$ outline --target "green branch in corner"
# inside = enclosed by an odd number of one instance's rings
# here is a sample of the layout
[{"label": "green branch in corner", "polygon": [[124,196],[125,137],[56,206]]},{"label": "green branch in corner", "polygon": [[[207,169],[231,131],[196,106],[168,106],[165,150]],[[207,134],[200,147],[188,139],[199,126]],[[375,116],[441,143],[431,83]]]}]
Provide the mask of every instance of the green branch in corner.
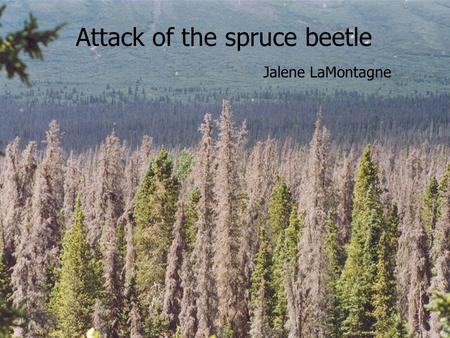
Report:
[{"label": "green branch in corner", "polygon": [[[58,37],[59,30],[66,24],[59,25],[53,29],[49,30],[40,30],[36,18],[30,13],[28,20],[25,21],[23,28],[17,31],[8,33],[5,37],[0,37],[0,71],[5,69],[8,79],[12,79],[15,75],[19,76],[20,80],[30,86],[30,82],[26,64],[21,58],[21,54],[26,54],[32,59],[43,60],[43,54],[41,46],[47,47],[49,43],[55,41]],[[0,7],[0,19],[6,7],[4,5]]]}]

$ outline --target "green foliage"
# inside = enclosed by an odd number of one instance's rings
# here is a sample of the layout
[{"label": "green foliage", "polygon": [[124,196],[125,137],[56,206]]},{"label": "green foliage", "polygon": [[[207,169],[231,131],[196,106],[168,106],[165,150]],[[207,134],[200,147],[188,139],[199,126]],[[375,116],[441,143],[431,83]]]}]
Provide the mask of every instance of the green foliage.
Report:
[{"label": "green foliage", "polygon": [[119,266],[122,267],[125,265],[126,253],[127,248],[126,248],[125,227],[124,223],[122,222],[120,223],[119,223],[116,230],[117,236],[117,251],[119,262]]},{"label": "green foliage", "polygon": [[181,182],[185,181],[188,176],[192,170],[194,163],[194,158],[192,154],[186,150],[182,150],[180,153],[178,158],[174,167],[174,174],[179,180]]},{"label": "green foliage", "polygon": [[221,333],[220,337],[227,338],[234,338],[234,334],[233,329],[231,324],[227,323],[222,329],[222,335]]},{"label": "green foliage", "polygon": [[266,307],[268,312],[266,315],[271,319],[272,304],[270,304],[273,299],[273,291],[271,287],[272,283],[272,257],[270,245],[265,229],[260,229],[260,244],[259,249],[255,258],[255,267],[252,276],[250,293],[251,303],[251,307],[254,312],[257,309],[258,305],[260,291],[262,287],[266,288],[264,293],[267,302]]},{"label": "green foliage", "polygon": [[391,211],[387,226],[382,233],[377,246],[377,257],[378,261],[376,267],[376,276],[373,288],[373,303],[374,307],[373,314],[376,321],[375,326],[375,337],[380,338],[386,337],[386,333],[390,332],[389,337],[395,337],[398,330],[398,325],[399,317],[397,312],[396,299],[395,259],[396,250],[398,238],[398,233],[397,229],[398,221],[397,209],[395,205]]},{"label": "green foliage", "polygon": [[292,195],[287,185],[281,177],[278,177],[275,185],[272,191],[271,197],[269,203],[268,209],[269,213],[269,221],[271,232],[271,238],[275,239],[283,233],[285,228],[289,225],[289,219],[293,204],[293,200]]},{"label": "green foliage", "polygon": [[186,233],[187,249],[188,253],[192,251],[196,238],[197,230],[196,225],[198,218],[198,211],[197,209],[200,198],[200,192],[198,188],[194,188],[189,195],[188,203],[185,208]]},{"label": "green foliage", "polygon": [[279,237],[274,251],[273,266],[273,287],[274,292],[273,327],[278,336],[287,338],[288,334],[285,325],[288,319],[287,306],[287,297],[285,287],[285,279],[290,277],[296,271],[298,260],[298,242],[302,234],[303,218],[299,218],[296,204],[292,203],[292,206],[289,218],[289,224]]},{"label": "green foliage", "polygon": [[139,297],[143,307],[148,307],[152,301],[152,295],[164,284],[167,254],[173,238],[172,232],[175,219],[176,209],[179,187],[178,179],[174,177],[172,163],[166,150],[162,149],[159,154],[150,165],[141,183],[136,199],[134,214],[136,223],[135,233],[137,286]]},{"label": "green foliage", "polygon": [[12,291],[10,281],[11,283],[10,276],[10,271],[7,264],[4,252],[3,250],[0,250],[0,299],[4,300],[7,304],[6,300],[11,296]]},{"label": "green foliage", "polygon": [[145,329],[145,337],[152,338],[157,338],[164,337],[167,335],[169,323],[167,317],[162,312],[161,307],[159,303],[155,301],[150,307],[149,315],[147,321]]},{"label": "green foliage", "polygon": [[[18,75],[21,81],[29,85],[30,85],[29,76],[27,72],[27,66],[22,60],[20,55],[23,53],[28,55],[32,59],[43,59],[43,54],[40,45],[47,46],[51,42],[57,39],[59,30],[64,26],[62,24],[51,30],[39,31],[36,18],[31,13],[28,20],[24,22],[24,27],[20,30],[8,33],[5,37],[0,37],[0,71],[5,67],[8,79],[12,78],[16,75]],[[2,16],[6,6],[0,6],[0,17]]]},{"label": "green foliage", "polygon": [[446,338],[450,338],[450,293],[434,293],[432,296],[432,303],[428,308],[432,311],[437,313],[439,317],[442,324],[441,337]]},{"label": "green foliage", "polygon": [[298,256],[298,242],[303,233],[304,219],[304,214],[299,215],[297,206],[293,204],[292,210],[290,215],[289,226],[285,229],[284,234],[283,257],[287,264],[296,264]]},{"label": "green foliage", "polygon": [[94,304],[100,287],[93,254],[86,238],[86,230],[84,222],[84,217],[82,212],[80,199],[78,196],[75,212],[74,223],[70,229],[65,234],[62,245],[63,246],[61,258],[61,269],[59,273],[59,278],[52,292],[51,309],[55,316],[57,321],[56,330],[52,335],[56,337],[72,337],[77,338],[83,335],[92,325],[92,316]]},{"label": "green foliage", "polygon": [[440,192],[442,193],[446,192],[450,185],[450,164],[449,164],[440,183],[439,188]]},{"label": "green foliage", "polygon": [[378,171],[377,167],[372,160],[371,147],[367,146],[363,153],[357,173],[354,195],[352,222],[352,237],[347,249],[347,259],[337,286],[337,292],[340,310],[341,322],[341,335],[351,337],[364,337],[373,335],[375,321],[373,299],[373,290],[377,269],[378,242],[384,225],[383,208],[380,198],[381,191],[379,186]]},{"label": "green foliage", "polygon": [[439,210],[440,194],[439,183],[434,175],[430,180],[427,187],[423,200],[421,218],[422,222],[427,238],[428,249],[430,249],[432,245],[433,237],[433,233],[437,220],[439,216]]},{"label": "green foliage", "polygon": [[11,337],[13,326],[20,326],[25,318],[23,311],[14,308],[9,300],[11,295],[12,291],[10,284],[10,274],[5,258],[5,256],[2,249],[0,252],[0,338],[7,338]]},{"label": "green foliage", "polygon": [[340,262],[343,254],[339,244],[338,233],[338,229],[335,223],[335,215],[333,209],[328,212],[325,226],[327,230],[326,243],[326,255],[328,263],[329,271],[327,278],[327,285],[326,285],[328,296],[330,317],[327,324],[328,330],[327,337],[339,337],[339,325],[338,304],[338,300],[336,294],[336,283],[340,274],[341,270]]},{"label": "green foliage", "polygon": [[[298,229],[297,218],[297,209],[294,207],[295,203],[289,190],[286,184],[282,178],[278,177],[275,185],[273,189],[269,203],[269,222],[271,237],[274,242],[272,281],[271,287],[274,293],[273,308],[273,327],[278,336],[283,337],[287,336],[285,325],[288,318],[287,313],[287,301],[284,283],[286,275],[286,265],[288,261],[295,260],[298,235]],[[289,239],[296,243],[289,243]],[[294,250],[295,253],[289,252]]]}]

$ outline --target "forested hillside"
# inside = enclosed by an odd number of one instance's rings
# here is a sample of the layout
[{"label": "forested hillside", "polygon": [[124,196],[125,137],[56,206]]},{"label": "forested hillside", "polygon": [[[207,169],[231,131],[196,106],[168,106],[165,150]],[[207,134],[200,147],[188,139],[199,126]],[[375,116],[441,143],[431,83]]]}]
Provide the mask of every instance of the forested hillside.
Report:
[{"label": "forested hillside", "polygon": [[449,335],[448,296],[441,295],[450,292],[450,155],[449,145],[425,143],[402,147],[379,143],[344,147],[334,142],[320,112],[316,116],[315,129],[307,146],[291,140],[267,138],[249,146],[246,125],[236,124],[229,102],[224,102],[218,120],[206,113],[201,124],[198,143],[183,150],[157,147],[150,136],[143,137],[139,146],[131,146],[112,132],[97,146],[81,152],[67,152],[60,146],[66,131],[54,120],[48,127],[44,148],[40,152],[36,142],[25,143],[16,138],[10,141],[0,162],[0,215],[2,256],[0,274],[0,332],[14,331],[18,337],[79,337],[93,327],[104,337],[405,337],[435,337]]},{"label": "forested hillside", "polygon": [[[29,92],[8,92],[1,96],[0,125],[0,150],[4,150],[7,141],[19,135],[24,142],[40,139],[51,120],[57,119],[64,131],[63,145],[67,151],[73,150],[78,151],[95,147],[113,130],[133,147],[138,145],[145,134],[152,134],[155,144],[176,147],[192,146],[199,142],[200,136],[197,131],[205,111],[209,111],[218,118],[222,97],[229,97],[229,91],[166,90],[160,98],[149,98],[145,89],[138,83],[123,92],[107,86],[99,96],[79,89],[42,90],[34,88]],[[364,144],[377,141],[386,144],[405,146],[410,144],[417,145],[424,142],[450,145],[450,95],[433,93],[404,96],[383,97],[355,92],[339,91],[332,92],[318,91],[281,91],[275,90],[244,92],[231,96],[236,112],[236,120],[240,123],[245,120],[249,130],[248,137],[249,145],[254,145],[256,141],[263,141],[269,137],[280,139],[290,138],[299,144],[307,144],[312,136],[316,113],[321,105],[324,112],[324,120],[331,131],[335,142],[347,147],[353,144]]]},{"label": "forested hillside", "polygon": [[[157,0],[116,1],[78,0],[62,1],[4,0],[8,7],[1,21],[7,27],[19,27],[30,11],[40,18],[44,28],[53,27],[63,22],[67,23],[56,42],[49,47],[45,63],[30,62],[31,81],[35,85],[58,90],[65,86],[78,88],[90,93],[100,93],[107,84],[117,89],[125,90],[140,80],[150,96],[159,96],[162,88],[182,89],[195,87],[207,90],[227,89],[235,93],[266,89],[277,86],[283,89],[309,90],[322,88],[356,90],[387,95],[422,93],[429,91],[449,92],[450,86],[450,47],[447,42],[450,35],[450,4],[448,0],[410,1],[400,0],[382,2],[349,0],[285,0],[281,1],[261,0],[190,1],[176,0],[169,1]],[[175,26],[177,35],[183,27],[194,27],[202,32],[215,31],[219,37],[217,47],[182,47],[179,39],[175,39],[171,47],[151,47],[122,48],[75,46],[81,27],[123,32],[134,27],[149,34]],[[393,79],[373,81],[347,79],[313,80],[263,79],[264,67],[277,65],[292,67],[327,66],[356,67],[386,67],[392,69]],[[373,33],[373,42],[371,48],[305,48],[304,34],[307,26],[316,31],[340,31],[355,27]],[[300,43],[295,47],[248,47],[239,52],[224,46],[223,34],[229,32],[297,32]],[[8,88],[17,88],[17,83],[7,83]]]}]

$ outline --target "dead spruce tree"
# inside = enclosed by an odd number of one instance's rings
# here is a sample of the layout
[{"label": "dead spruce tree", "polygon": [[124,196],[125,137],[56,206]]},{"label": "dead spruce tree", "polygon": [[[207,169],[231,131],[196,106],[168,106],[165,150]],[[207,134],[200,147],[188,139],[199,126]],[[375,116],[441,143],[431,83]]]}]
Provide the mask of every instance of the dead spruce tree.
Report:
[{"label": "dead spruce tree", "polygon": [[322,117],[319,113],[314,134],[310,144],[308,170],[308,178],[307,205],[303,206],[306,212],[303,234],[299,242],[299,271],[298,282],[300,295],[302,303],[300,317],[301,336],[326,337],[329,329],[325,325],[333,310],[330,309],[329,298],[326,285],[329,281],[330,269],[327,258],[326,245],[327,232],[326,223],[327,217],[331,204],[332,189],[331,176],[331,164],[329,151],[330,139],[328,131],[322,124]]},{"label": "dead spruce tree", "polygon": [[132,338],[143,338],[143,321],[139,311],[138,296],[136,282],[135,255],[135,245],[133,235],[135,227],[134,215],[133,214],[134,200],[130,200],[124,213],[118,221],[118,224],[123,224],[126,250],[124,260],[123,272],[124,274],[123,289],[124,307],[123,312],[126,320],[126,324],[121,333]]},{"label": "dead spruce tree", "polygon": [[102,272],[103,292],[100,300],[103,304],[105,311],[101,314],[104,320],[101,330],[110,338],[119,337],[123,301],[122,296],[122,285],[120,261],[118,251],[117,224],[119,218],[123,212],[123,187],[122,183],[124,168],[122,147],[119,139],[114,132],[107,137],[100,149],[99,165],[97,175],[95,208],[97,216],[96,218],[97,226],[101,228],[100,246],[99,246],[102,265]]},{"label": "dead spruce tree", "polygon": [[429,328],[429,314],[424,307],[428,302],[428,296],[427,291],[429,287],[431,270],[427,239],[425,231],[421,223],[420,216],[420,203],[418,193],[420,190],[420,177],[421,165],[415,153],[413,153],[406,158],[405,170],[405,174],[408,184],[403,186],[403,201],[401,210],[403,214],[400,226],[400,237],[398,241],[397,264],[397,285],[401,317],[407,321],[407,328],[410,334],[417,334],[424,337]]},{"label": "dead spruce tree", "polygon": [[19,150],[19,138],[15,138],[11,143],[7,145],[5,152],[5,158],[4,169],[2,176],[3,185],[0,191],[0,203],[1,207],[0,214],[0,221],[1,247],[4,252],[4,258],[8,267],[11,268],[15,263],[14,253],[20,237],[21,210],[20,191],[21,188],[19,172],[20,153]]},{"label": "dead spruce tree", "polygon": [[60,214],[63,204],[63,155],[60,145],[59,125],[54,120],[49,126],[46,136],[47,146],[43,160],[38,169],[32,204],[33,212],[31,220],[31,226],[28,236],[23,233],[21,246],[23,246],[17,255],[17,262],[13,269],[12,282],[14,289],[13,298],[15,306],[23,306],[30,317],[28,329],[18,334],[27,337],[46,337],[49,329],[50,317],[48,309],[49,295],[55,281],[55,270],[59,264],[59,256],[62,224]]},{"label": "dead spruce tree", "polygon": [[275,179],[276,165],[275,152],[276,154],[276,146],[274,140],[269,139],[264,142],[258,142],[254,147],[250,154],[245,176],[246,206],[243,214],[243,218],[245,235],[242,250],[243,269],[244,275],[247,279],[246,283],[247,287],[250,285],[251,274],[253,269],[253,261],[259,245],[258,240],[260,227],[267,222],[267,216],[268,202]]},{"label": "dead spruce tree", "polygon": [[[442,192],[440,210],[440,215],[433,231],[433,243],[431,255],[433,259],[434,264],[432,272],[433,274],[431,280],[430,293],[436,292],[445,293],[450,293],[450,208],[450,182],[444,181],[441,187]],[[430,338],[439,337],[442,330],[442,324],[437,313],[432,312],[430,322]],[[450,176],[450,166],[448,166],[446,175]]]},{"label": "dead spruce tree", "polygon": [[197,234],[192,254],[194,263],[194,269],[196,282],[197,308],[196,316],[198,321],[198,328],[196,334],[197,338],[209,337],[215,333],[215,324],[217,300],[217,293],[213,270],[214,257],[213,256],[213,236],[215,215],[214,177],[214,170],[213,166],[214,158],[213,127],[213,122],[211,114],[206,114],[200,129],[202,136],[199,152],[197,169],[198,175],[197,179],[200,196],[198,207]]},{"label": "dead spruce tree", "polygon": [[237,135],[229,102],[224,101],[223,108],[220,118],[217,160],[218,166],[216,179],[217,199],[218,203],[217,210],[217,231],[215,261],[215,267],[218,296],[218,323],[221,334],[225,336],[240,337],[245,336],[247,329],[247,311],[245,305],[245,300],[242,294],[244,288],[241,270],[241,263],[239,259],[240,245],[242,241],[242,232],[239,215],[239,183],[237,167]]},{"label": "dead spruce tree", "polygon": [[174,335],[179,325],[179,317],[181,310],[181,303],[183,295],[182,283],[181,276],[183,260],[183,255],[186,248],[186,239],[185,228],[186,224],[183,205],[179,205],[175,225],[173,231],[173,240],[168,253],[167,262],[167,266],[165,278],[165,288],[163,304],[163,312],[168,320],[168,324],[167,335],[170,337]]},{"label": "dead spruce tree", "polygon": [[82,187],[83,181],[83,177],[80,168],[80,164],[78,160],[72,152],[68,157],[65,167],[64,194],[64,204],[63,208],[64,216],[66,227],[70,228],[72,224],[72,220],[76,204],[77,197]]}]

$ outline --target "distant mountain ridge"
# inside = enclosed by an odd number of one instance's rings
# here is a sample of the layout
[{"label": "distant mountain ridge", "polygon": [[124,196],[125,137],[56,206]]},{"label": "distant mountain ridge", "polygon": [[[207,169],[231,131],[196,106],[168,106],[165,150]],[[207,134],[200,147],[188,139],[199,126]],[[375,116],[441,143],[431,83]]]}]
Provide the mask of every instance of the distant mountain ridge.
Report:
[{"label": "distant mountain ridge", "polygon": [[[450,46],[447,42],[450,37],[450,1],[389,1],[384,2],[366,1],[187,1],[182,0],[160,1],[96,1],[92,0],[46,1],[19,0],[6,2],[7,9],[2,20],[4,32],[19,26],[31,10],[45,29],[62,22],[68,22],[59,39],[46,50],[45,62],[32,62],[30,66],[31,78],[36,87],[46,88],[75,87],[80,90],[99,93],[108,85],[113,88],[124,89],[139,83],[151,96],[161,96],[161,88],[199,88],[203,90],[228,89],[233,92],[292,89],[298,90],[317,89],[325,91],[338,89],[357,90],[373,94],[390,95],[450,91]],[[164,31],[171,26],[176,27],[177,34],[184,27],[194,26],[203,32],[214,31],[218,36],[218,45],[214,47],[185,48],[178,43],[170,47],[103,48],[75,47],[76,38],[81,28],[99,27],[119,31],[134,27],[147,32]],[[302,67],[336,65],[344,67],[390,67],[393,73],[392,79],[368,82],[363,80],[261,79],[266,66]],[[317,31],[335,31],[357,26],[372,33],[374,46],[367,48],[305,48],[303,41],[306,25]],[[297,47],[246,48],[240,52],[223,46],[223,34],[228,31],[295,31],[300,39]],[[9,89],[23,88],[17,81],[7,82],[2,75],[0,82]]]}]

